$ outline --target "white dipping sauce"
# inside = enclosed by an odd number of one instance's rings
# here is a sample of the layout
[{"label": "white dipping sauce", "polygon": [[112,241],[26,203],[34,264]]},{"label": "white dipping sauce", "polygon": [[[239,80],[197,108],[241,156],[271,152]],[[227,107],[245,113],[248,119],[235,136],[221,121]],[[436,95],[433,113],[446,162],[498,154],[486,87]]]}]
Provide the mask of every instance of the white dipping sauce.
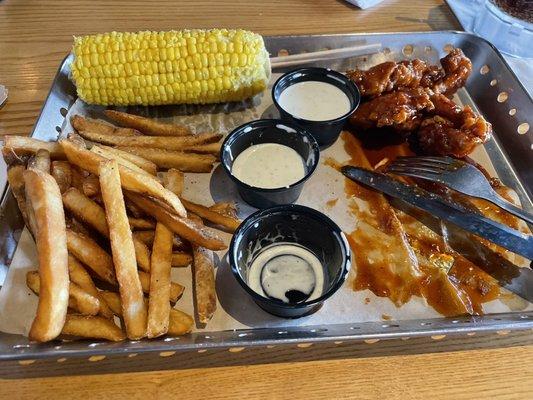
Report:
[{"label": "white dipping sauce", "polygon": [[277,243],[264,248],[254,260],[248,271],[248,284],[250,288],[263,297],[279,299],[286,303],[296,303],[313,300],[321,296],[323,291],[324,279],[323,267],[319,259],[311,252],[302,246],[285,243]]},{"label": "white dipping sauce", "polygon": [[350,98],[339,88],[329,83],[317,81],[304,81],[292,85],[286,88],[280,95],[278,101],[279,105],[287,112],[292,115],[299,118],[312,121],[325,121],[335,119],[348,113],[351,108]]},{"label": "white dipping sauce", "polygon": [[274,143],[264,143],[251,146],[238,155],[233,163],[231,171],[232,175],[242,182],[255,187],[269,189],[286,187],[304,178],[306,172],[303,159],[295,150],[287,146]]}]

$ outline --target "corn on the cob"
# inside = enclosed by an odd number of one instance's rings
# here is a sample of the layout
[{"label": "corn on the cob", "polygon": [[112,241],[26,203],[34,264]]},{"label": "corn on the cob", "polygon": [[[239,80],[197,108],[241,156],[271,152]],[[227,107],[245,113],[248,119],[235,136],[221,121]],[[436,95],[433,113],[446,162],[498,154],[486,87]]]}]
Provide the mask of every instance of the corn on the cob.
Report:
[{"label": "corn on the cob", "polygon": [[115,32],[74,38],[72,76],[77,88],[78,96],[87,103],[105,105],[201,104],[243,100],[264,90],[270,78],[270,67],[269,56],[261,36],[245,30],[212,29],[159,32],[119,33]]}]

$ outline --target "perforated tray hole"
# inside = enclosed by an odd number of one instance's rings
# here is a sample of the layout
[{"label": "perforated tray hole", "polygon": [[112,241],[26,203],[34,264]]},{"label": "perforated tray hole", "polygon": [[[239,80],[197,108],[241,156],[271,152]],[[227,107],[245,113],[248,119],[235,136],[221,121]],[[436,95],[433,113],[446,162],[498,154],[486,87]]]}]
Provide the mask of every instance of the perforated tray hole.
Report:
[{"label": "perforated tray hole", "polygon": [[456,47],[449,43],[447,44],[443,47],[443,50],[448,53],[452,51],[452,50]]},{"label": "perforated tray hole", "polygon": [[525,122],[518,125],[517,130],[518,133],[522,135],[527,133],[529,131],[530,127],[530,125],[526,122]]},{"label": "perforated tray hole", "polygon": [[508,93],[504,91],[505,92],[500,92],[497,97],[497,101],[500,103],[507,101],[508,97]]},{"label": "perforated tray hole", "polygon": [[391,49],[387,47],[385,47],[382,49],[382,53],[386,55],[391,53]]},{"label": "perforated tray hole", "polygon": [[408,57],[412,55],[414,51],[414,47],[412,44],[408,44],[404,46],[402,50],[402,54]]},{"label": "perforated tray hole", "polygon": [[490,69],[488,65],[483,65],[480,69],[480,74],[485,75],[490,71]]},{"label": "perforated tray hole", "polygon": [[497,81],[498,80],[494,79],[490,81],[490,86],[495,86],[497,83]]},{"label": "perforated tray hole", "polygon": [[288,50],[284,49],[280,49],[278,52],[277,56],[279,57],[288,56],[289,54]]},{"label": "perforated tray hole", "polygon": [[508,113],[509,113],[510,116],[514,116],[515,115],[517,110],[515,108],[511,108]]},{"label": "perforated tray hole", "polygon": [[235,353],[243,351],[246,348],[244,347],[231,347],[233,348],[229,348],[228,351],[232,353]]},{"label": "perforated tray hole", "polygon": [[309,332],[314,333],[326,332],[329,330],[325,328],[321,328],[319,329],[310,329]]},{"label": "perforated tray hole", "polygon": [[60,113],[63,117],[67,117],[66,116],[68,112],[68,110],[66,108],[62,107],[61,107],[59,111],[60,111]]}]

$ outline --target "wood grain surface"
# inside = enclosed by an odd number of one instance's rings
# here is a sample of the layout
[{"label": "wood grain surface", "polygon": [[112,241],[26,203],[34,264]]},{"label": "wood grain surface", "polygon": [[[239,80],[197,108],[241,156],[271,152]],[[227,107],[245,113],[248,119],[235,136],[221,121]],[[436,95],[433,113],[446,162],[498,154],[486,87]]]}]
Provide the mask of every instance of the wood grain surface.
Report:
[{"label": "wood grain surface", "polygon": [[[533,366],[533,333],[517,332],[503,336],[494,334],[481,336],[448,338],[438,341],[415,339],[408,341],[389,341],[372,344],[358,343],[315,345],[308,348],[264,348],[246,349],[229,357],[225,351],[173,355],[162,360],[157,354],[110,358],[91,363],[86,360],[60,360],[38,361],[32,364],[0,363],[0,399],[112,399],[214,399],[261,398],[284,399],[391,398],[396,399],[480,398],[531,399]],[[29,134],[60,62],[69,51],[74,35],[116,30],[161,30],[198,27],[242,27],[264,34],[365,32],[458,29],[457,22],[443,2],[434,0],[385,1],[376,7],[362,11],[340,0],[201,1],[47,0],[0,0],[0,84],[6,85],[10,91],[8,103],[0,110],[0,134]]]},{"label": "wood grain surface", "polygon": [[62,0],[2,0],[0,4],[0,84],[7,86],[9,91],[9,101],[0,111],[0,135],[11,134],[29,134],[50,87],[60,62],[70,51],[73,35],[111,31],[164,30],[184,28],[239,27],[248,29],[264,34],[367,32],[378,31],[420,31],[458,28],[455,19],[442,1],[429,0],[389,1],[368,10],[362,11],[341,0],[251,0],[229,1],[222,0],[200,1],[159,0],[155,1]]}]

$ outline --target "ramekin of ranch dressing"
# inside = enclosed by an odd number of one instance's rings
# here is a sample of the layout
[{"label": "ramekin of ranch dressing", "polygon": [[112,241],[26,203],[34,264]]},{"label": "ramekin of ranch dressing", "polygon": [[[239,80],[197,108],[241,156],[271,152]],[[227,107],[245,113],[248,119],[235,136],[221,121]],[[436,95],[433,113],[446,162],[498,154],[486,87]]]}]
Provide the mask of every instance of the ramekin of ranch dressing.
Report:
[{"label": "ramekin of ranch dressing", "polygon": [[233,163],[231,170],[232,175],[241,181],[251,186],[266,189],[271,189],[287,187],[303,179],[306,173],[304,162],[301,156],[293,149],[287,146],[275,143],[261,143],[263,144],[252,145],[237,156]]},{"label": "ramekin of ranch dressing", "polygon": [[278,99],[279,105],[287,112],[293,116],[306,120],[313,121],[329,121],[340,117],[350,112],[351,104],[350,100],[343,90],[332,84],[326,82],[316,81],[303,81],[293,84],[282,91]]},{"label": "ramekin of ranch dressing", "polygon": [[293,304],[316,299],[322,295],[324,284],[324,274],[323,267],[319,259],[309,250],[299,245],[291,243],[276,243],[262,249],[253,261],[248,271],[248,284],[251,289],[262,296]]},{"label": "ramekin of ranch dressing", "polygon": [[[288,318],[298,318],[318,311],[325,300],[332,296],[342,285],[346,278],[351,264],[350,249],[345,236],[340,229],[330,218],[316,210],[296,204],[285,204],[258,211],[245,219],[235,232],[231,241],[227,257],[235,278],[249,296],[265,311],[277,316]],[[249,313],[255,312],[250,308]]]},{"label": "ramekin of ranch dressing", "polygon": [[234,129],[226,138],[222,145],[220,157],[222,167],[234,182],[243,200],[254,207],[263,208],[281,204],[287,204],[296,201],[302,190],[305,181],[311,177],[319,162],[320,153],[318,144],[312,135],[294,123],[277,119],[262,119],[249,122]]},{"label": "ramekin of ranch dressing", "polygon": [[360,93],[356,85],[344,75],[331,69],[319,68],[300,68],[282,75],[275,83],[272,90],[272,96],[274,104],[278,110],[282,119],[297,123],[310,133],[316,140],[321,148],[325,148],[336,141],[349,116],[356,110],[360,101]]}]

